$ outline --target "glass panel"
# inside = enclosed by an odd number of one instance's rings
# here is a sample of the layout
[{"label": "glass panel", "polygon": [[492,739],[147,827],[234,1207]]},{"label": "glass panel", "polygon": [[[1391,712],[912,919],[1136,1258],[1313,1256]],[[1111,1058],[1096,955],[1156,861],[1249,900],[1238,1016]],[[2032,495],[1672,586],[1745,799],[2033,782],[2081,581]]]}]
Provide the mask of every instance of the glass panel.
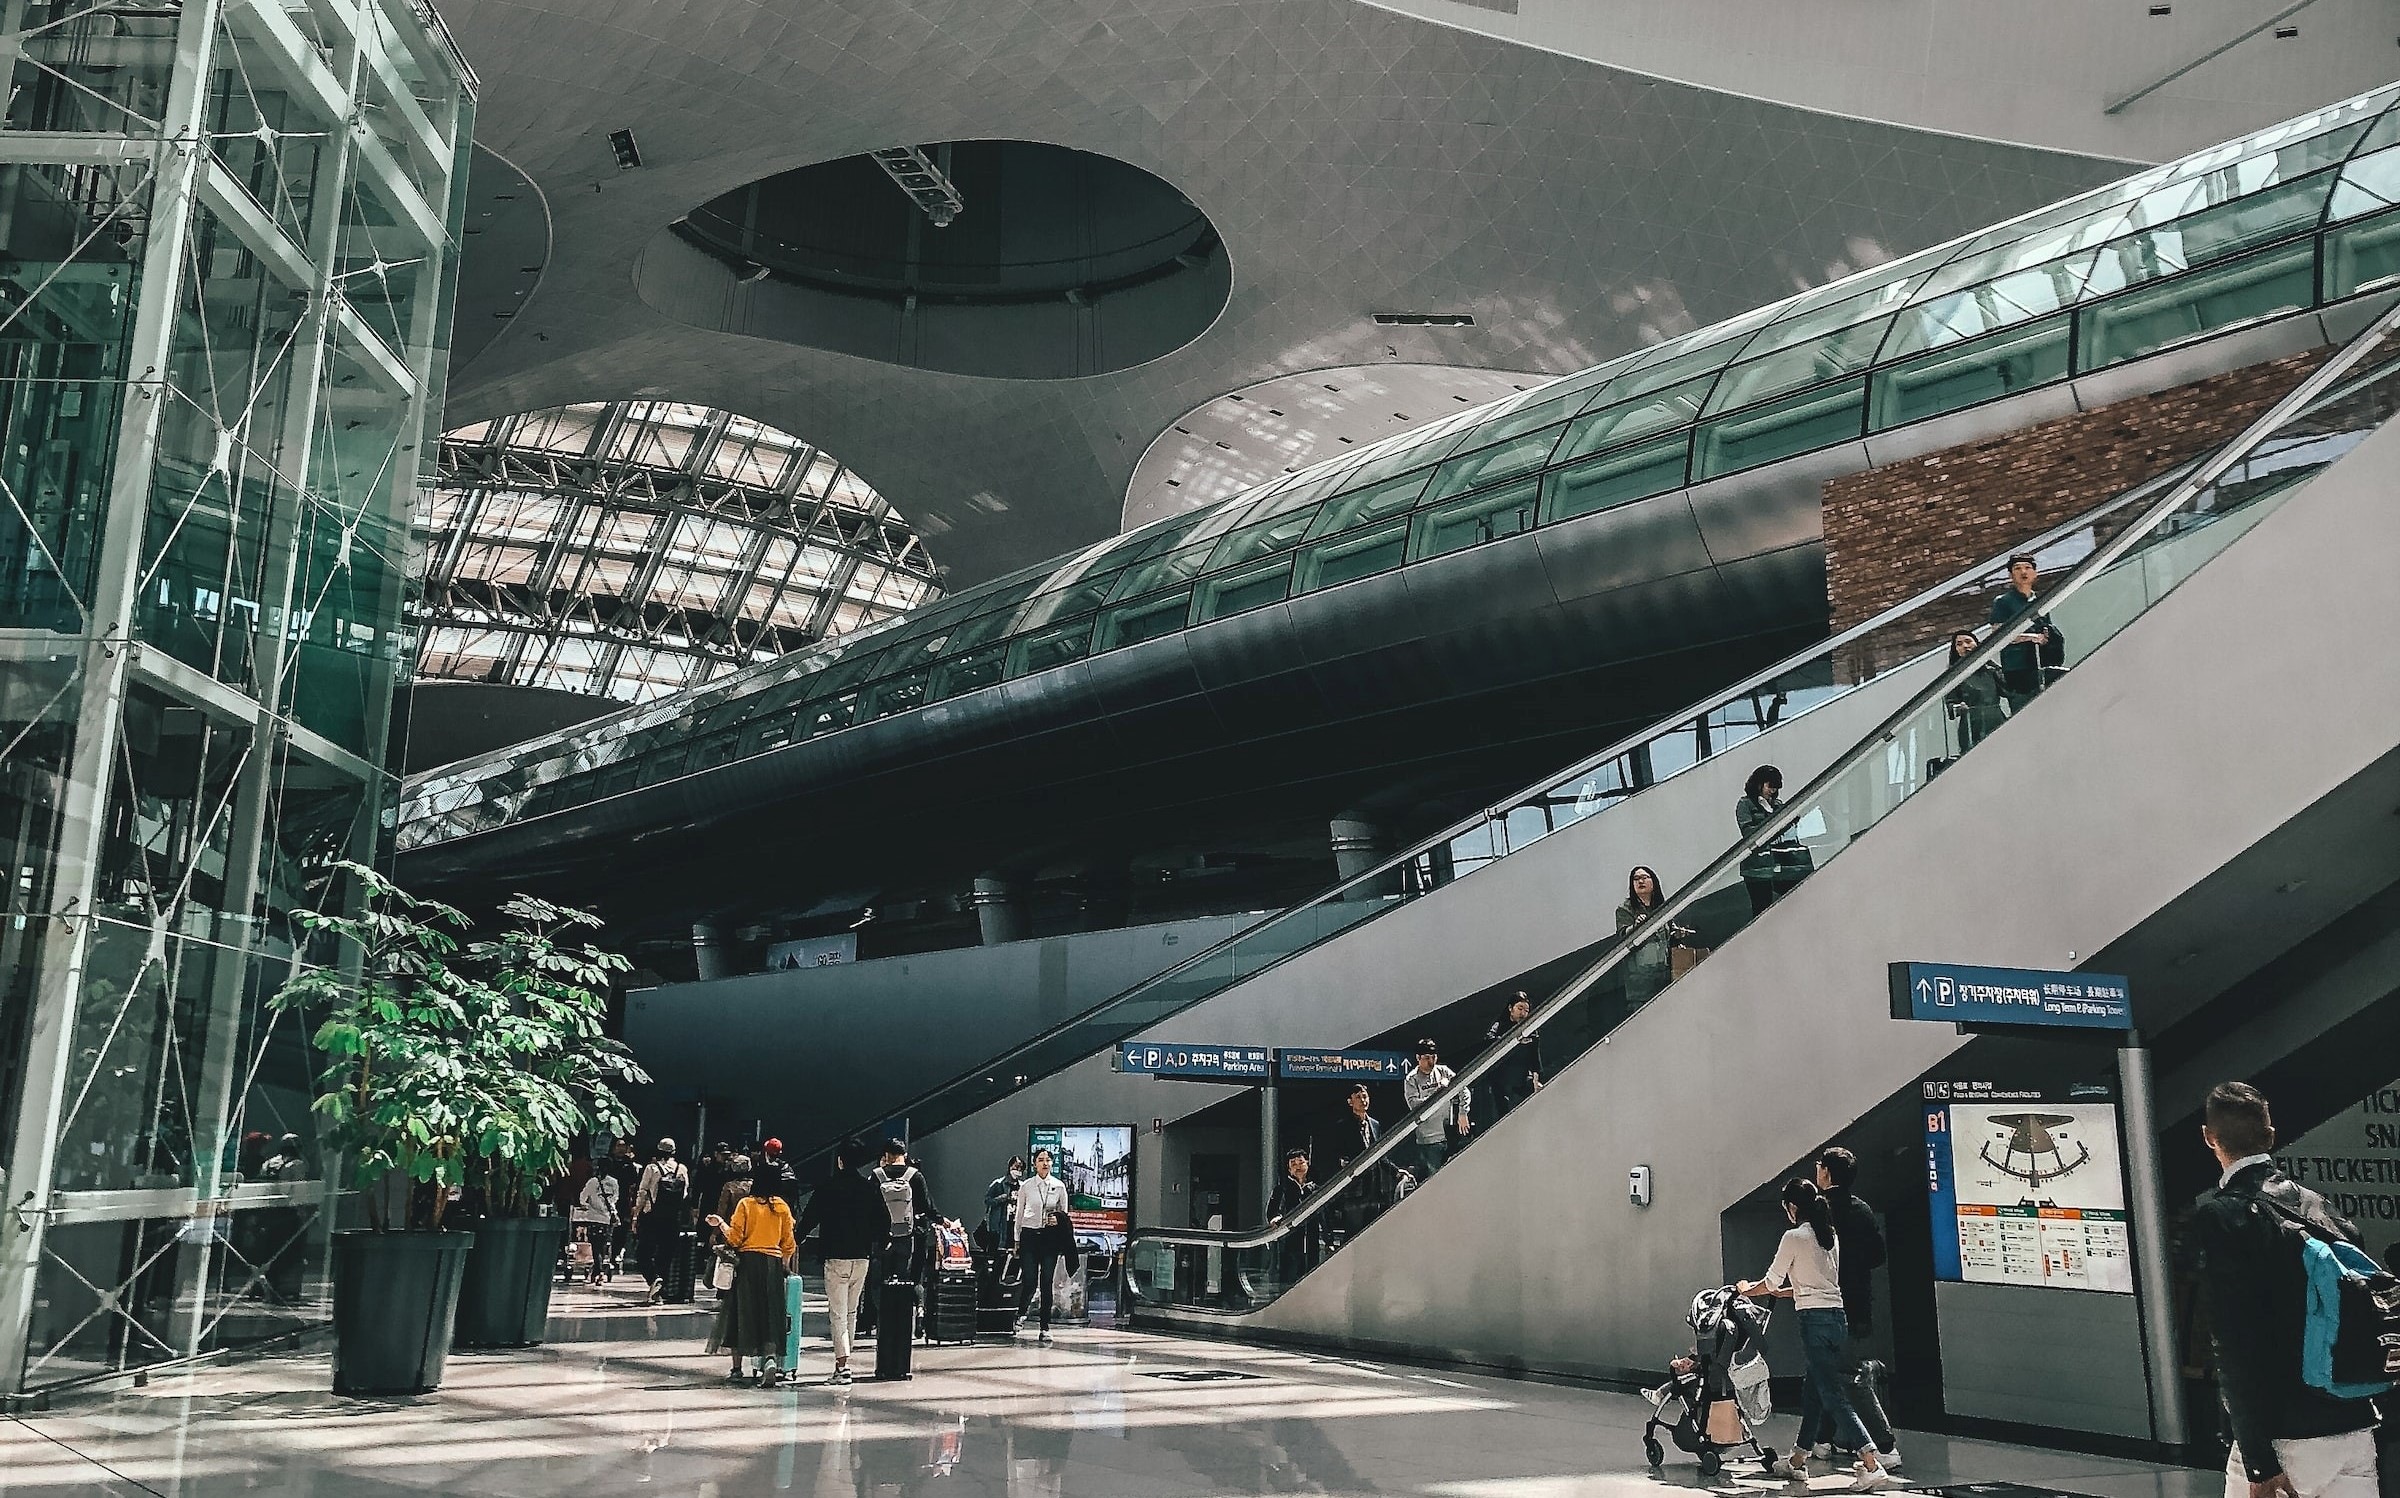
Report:
[{"label": "glass panel", "polygon": [[2329,204],[2328,218],[2336,222],[2400,205],[2400,147],[2394,147],[2354,160],[2343,172]]},{"label": "glass panel", "polygon": [[1198,619],[1202,621],[1225,617],[1281,601],[1288,595],[1293,571],[1293,560],[1287,557],[1272,560],[1206,580],[1200,585]]},{"label": "glass panel", "polygon": [[1307,532],[1310,538],[1336,534],[1413,507],[1427,486],[1434,470],[1427,468],[1370,487],[1343,494],[1327,502]]},{"label": "glass panel", "polygon": [[1436,473],[1423,499],[1428,504],[1542,467],[1567,427],[1562,423],[1447,460]]},{"label": "glass panel", "polygon": [[1228,535],[1208,558],[1207,569],[1213,571],[1296,546],[1307,533],[1317,511],[1311,508],[1274,518],[1258,521]]},{"label": "glass panel", "polygon": [[1154,639],[1176,632],[1184,627],[1191,599],[1191,590],[1187,588],[1170,594],[1117,606],[1102,613],[1095,637],[1095,651],[1105,651]]},{"label": "glass panel", "polygon": [[1879,358],[1887,361],[1970,338],[2075,305],[2088,278],[2095,251],[2033,267],[1909,308],[1900,315]]},{"label": "glass panel", "polygon": [[2315,291],[2314,246],[2304,241],[2248,259],[2119,295],[2080,311],[2082,362],[2086,369],[2101,368],[2249,321],[2312,305]]},{"label": "glass panel", "polygon": [[2400,213],[2387,213],[2379,217],[2351,224],[2326,236],[2326,298],[2333,300],[2389,286],[2400,277]]},{"label": "glass panel", "polygon": [[1002,677],[1006,654],[1005,647],[994,647],[974,654],[953,659],[936,669],[927,701],[942,701],[998,682]]},{"label": "glass panel", "polygon": [[1055,591],[1031,598],[1011,627],[1011,632],[1020,634],[1043,626],[1053,619],[1072,617],[1095,609],[1108,598],[1115,587],[1119,576],[1118,572],[1108,571],[1084,577]]},{"label": "glass panel", "polygon": [[1539,479],[1529,477],[1496,489],[1421,511],[1414,519],[1410,560],[1424,560],[1532,528],[1539,506]]},{"label": "glass panel", "polygon": [[1788,391],[1815,384],[1861,369],[1871,360],[1886,331],[1886,323],[1880,319],[1768,357],[1735,366],[1720,379],[1707,407],[1711,413],[1737,409]]},{"label": "glass panel", "polygon": [[1700,429],[1695,445],[1694,481],[1731,473],[1861,436],[1864,379],[1853,379],[1709,423]]},{"label": "glass panel", "polygon": [[1323,542],[1304,551],[1297,565],[1293,592],[1297,594],[1334,586],[1400,566],[1406,551],[1408,523],[1401,521]]},{"label": "glass panel", "polygon": [[2240,200],[2103,246],[2082,295],[2087,299],[2220,260],[2267,242],[2312,229],[2319,219],[2330,183],[2329,173]]},{"label": "glass panel", "polygon": [[1011,679],[1042,671],[1080,659],[1089,652],[1094,621],[1089,616],[1019,638],[1010,645],[1007,675]]},{"label": "glass panel", "polygon": [[1553,459],[1562,463],[1669,428],[1687,427],[1696,421],[1716,377],[1711,374],[1639,400],[1591,412],[1572,423]]},{"label": "glass panel", "polygon": [[1136,563],[1126,568],[1110,595],[1110,599],[1122,599],[1147,594],[1198,575],[1215,547],[1214,540],[1165,555]]},{"label": "glass panel", "polygon": [[1878,431],[2001,397],[2068,377],[2070,354],[2070,317],[2064,314],[1934,351],[1873,372],[1870,429]]},{"label": "glass panel", "polygon": [[1688,437],[1680,434],[1615,450],[1543,475],[1543,524],[1560,521],[1679,488],[1685,480]]}]

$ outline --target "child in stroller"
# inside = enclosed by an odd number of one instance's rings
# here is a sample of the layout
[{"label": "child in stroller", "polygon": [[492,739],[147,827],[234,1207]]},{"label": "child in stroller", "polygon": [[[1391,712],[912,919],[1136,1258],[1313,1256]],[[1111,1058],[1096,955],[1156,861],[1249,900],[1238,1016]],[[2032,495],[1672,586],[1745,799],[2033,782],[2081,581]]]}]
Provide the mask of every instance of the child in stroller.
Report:
[{"label": "child in stroller", "polygon": [[1770,1474],[1777,1470],[1775,1456],[1758,1442],[1754,1427],[1773,1413],[1762,1341],[1771,1315],[1767,1309],[1727,1286],[1702,1291],[1693,1300],[1687,1322],[1696,1337],[1691,1351],[1670,1362],[1670,1381],[1646,1393],[1655,1410],[1643,1431],[1644,1450],[1651,1467],[1662,1465],[1664,1453],[1658,1434],[1664,1429],[1677,1448],[1697,1455],[1701,1476],[1713,1477],[1722,1470],[1727,1453],[1745,1454]]}]

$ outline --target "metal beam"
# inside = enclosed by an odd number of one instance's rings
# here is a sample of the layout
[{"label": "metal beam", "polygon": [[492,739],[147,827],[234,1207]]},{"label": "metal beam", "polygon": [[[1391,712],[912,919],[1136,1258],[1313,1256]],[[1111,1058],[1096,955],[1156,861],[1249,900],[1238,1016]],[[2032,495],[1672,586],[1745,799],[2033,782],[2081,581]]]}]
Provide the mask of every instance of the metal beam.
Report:
[{"label": "metal beam", "polygon": [[159,145],[154,139],[89,132],[7,132],[0,132],[0,164],[23,165],[58,165],[115,164],[152,159]]},{"label": "metal beam", "polygon": [[2113,116],[2152,93],[2185,76],[2232,49],[2314,4],[2316,0],[2297,0],[2293,4],[2246,29],[2225,42],[2167,73],[2154,81],[2106,106],[2103,114]]},{"label": "metal beam", "polygon": [[869,155],[917,205],[937,228],[946,228],[965,207],[963,197],[945,172],[915,146],[899,146],[870,151]]}]

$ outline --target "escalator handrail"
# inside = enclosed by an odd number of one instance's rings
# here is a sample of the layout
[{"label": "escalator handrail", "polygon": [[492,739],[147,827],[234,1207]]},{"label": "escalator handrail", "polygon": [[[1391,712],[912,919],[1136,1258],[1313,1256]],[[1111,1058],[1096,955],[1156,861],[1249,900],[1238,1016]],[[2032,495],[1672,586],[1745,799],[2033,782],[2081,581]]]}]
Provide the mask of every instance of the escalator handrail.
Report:
[{"label": "escalator handrail", "polygon": [[[1340,901],[1346,892],[1368,886],[1421,857],[1506,816],[1526,803],[1735,702],[1995,572],[2004,552],[1962,570],[1826,640],[1816,642],[1585,757],[1367,869],[1216,941],[1198,952],[1050,1026],[987,1061],[880,1112],[887,1117],[906,1118],[980,1074],[1000,1071],[1053,1039],[1301,914]],[[2185,465],[2179,465],[2029,539],[2014,543],[2009,551],[2039,551],[2133,504],[2172,481]],[[1363,919],[1277,957],[1235,981],[1248,981],[1363,923]],[[806,1147],[810,1158],[819,1157],[839,1142],[839,1134]],[[1671,774],[1641,791],[1666,783]]]},{"label": "escalator handrail", "polygon": [[[1140,1229],[1129,1243],[1142,1242],[1247,1249],[1279,1241],[1327,1209],[1350,1183],[1390,1158],[1414,1134],[1408,1123],[1425,1116],[1443,1116],[1493,1069],[1522,1038],[1535,1033],[1609,974],[1633,948],[1657,936],[1632,940],[1623,935],[1611,940],[1601,954],[1534,1010],[1523,1025],[1509,1031],[1457,1071],[1451,1084],[1392,1126],[1331,1176],[1297,1208],[1277,1221],[1247,1230]],[[2137,518],[2088,555],[2038,601],[2043,613],[2057,609],[2132,551],[2161,524],[2324,394],[2400,323],[2398,300],[2271,407],[2176,482]],[[1844,776],[1895,738],[1899,731],[2005,650],[2017,631],[2002,627],[1858,740],[1770,817],[1672,895],[1644,923],[1654,933],[1663,931],[1753,853],[1788,834]],[[1212,1314],[1204,1308],[1176,1306],[1177,1314]]]}]

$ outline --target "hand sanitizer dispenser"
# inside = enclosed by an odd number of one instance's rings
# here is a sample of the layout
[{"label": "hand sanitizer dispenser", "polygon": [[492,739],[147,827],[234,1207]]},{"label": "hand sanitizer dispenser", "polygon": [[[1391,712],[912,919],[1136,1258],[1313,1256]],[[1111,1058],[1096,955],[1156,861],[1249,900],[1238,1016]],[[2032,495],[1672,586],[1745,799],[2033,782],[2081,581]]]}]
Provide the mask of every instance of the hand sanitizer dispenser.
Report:
[{"label": "hand sanitizer dispenser", "polygon": [[1647,1207],[1652,1204],[1653,1188],[1651,1167],[1645,1164],[1632,1166],[1629,1173],[1629,1191],[1631,1204],[1638,1207]]}]

